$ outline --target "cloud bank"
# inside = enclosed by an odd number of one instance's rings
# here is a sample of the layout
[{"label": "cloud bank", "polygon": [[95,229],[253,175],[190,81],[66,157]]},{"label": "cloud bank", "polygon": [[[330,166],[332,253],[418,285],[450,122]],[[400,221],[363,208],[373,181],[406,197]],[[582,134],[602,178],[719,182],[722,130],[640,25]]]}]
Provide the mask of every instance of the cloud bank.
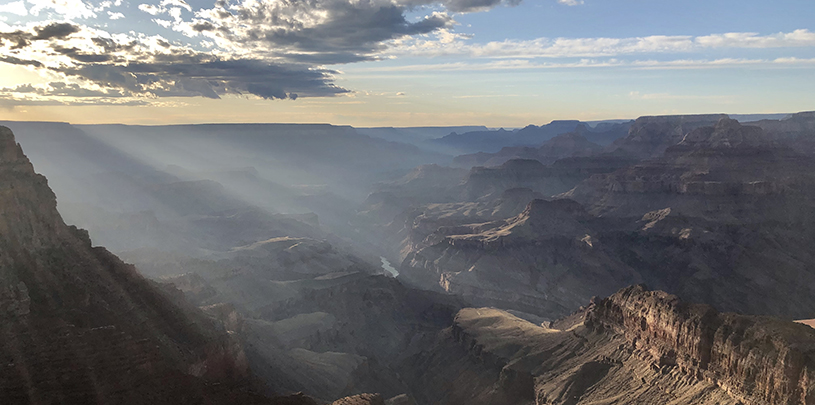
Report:
[{"label": "cloud bank", "polygon": [[[97,18],[100,13],[113,21],[127,18],[112,7],[122,5],[122,0],[102,2],[95,6],[81,0],[28,0],[29,9],[22,1],[5,5],[2,12],[36,16],[43,14],[62,16],[63,21],[51,20],[12,26],[0,24],[0,62],[38,69],[69,87],[44,86],[35,91],[25,91],[23,87],[2,89],[7,97],[11,94],[30,103],[52,97],[95,98],[106,104],[113,93],[122,98],[152,100],[163,97],[195,97],[218,98],[227,94],[250,95],[266,99],[296,99],[300,97],[329,97],[350,92],[334,83],[337,72],[322,66],[378,59],[393,40],[450,29],[454,25],[453,13],[477,12],[504,5],[517,5],[520,0],[447,0],[440,2],[421,0],[246,0],[234,2],[218,0],[209,8],[195,9],[184,0],[165,0],[137,5],[139,12],[159,26],[175,31],[188,41],[170,40],[162,36],[134,33],[113,33],[97,24],[75,23],[77,19]],[[427,9],[424,18],[408,20],[407,14]]]},{"label": "cloud bank", "polygon": [[[106,0],[96,3],[83,0],[19,0],[0,6],[0,13],[31,17],[44,16],[42,21],[11,26],[0,22],[0,62],[40,71],[48,80],[36,86],[0,89],[0,97],[37,103],[60,98],[61,103],[150,103],[165,97],[192,97],[219,98],[229,95],[292,100],[303,97],[331,97],[352,92],[334,83],[339,73],[325,66],[406,57],[473,59],[474,63],[431,64],[417,70],[481,69],[486,70],[586,67],[666,68],[696,66],[733,66],[739,59],[700,61],[684,56],[656,62],[635,55],[703,53],[713,49],[750,49],[815,47],[815,33],[805,29],[766,35],[747,32],[726,33],[697,36],[657,35],[623,38],[543,38],[479,43],[470,36],[457,32],[456,15],[518,5],[521,0],[218,0],[201,9],[184,0],[139,0],[129,9],[138,15],[124,15],[123,0]],[[115,31],[115,26],[130,19],[145,20],[158,35]],[[582,5],[582,0],[556,0],[563,5]],[[787,63],[780,59],[772,64],[801,64],[800,59]],[[768,64],[764,60],[745,64]],[[111,24],[98,24],[101,18]]]}]

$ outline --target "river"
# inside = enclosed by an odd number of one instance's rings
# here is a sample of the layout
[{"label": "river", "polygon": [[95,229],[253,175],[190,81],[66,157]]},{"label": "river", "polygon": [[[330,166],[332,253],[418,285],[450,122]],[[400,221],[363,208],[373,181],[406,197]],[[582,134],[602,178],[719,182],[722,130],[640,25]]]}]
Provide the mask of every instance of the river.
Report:
[{"label": "river", "polygon": [[382,263],[381,266],[386,272],[390,273],[393,277],[397,277],[399,273],[398,272],[385,257],[380,257]]}]

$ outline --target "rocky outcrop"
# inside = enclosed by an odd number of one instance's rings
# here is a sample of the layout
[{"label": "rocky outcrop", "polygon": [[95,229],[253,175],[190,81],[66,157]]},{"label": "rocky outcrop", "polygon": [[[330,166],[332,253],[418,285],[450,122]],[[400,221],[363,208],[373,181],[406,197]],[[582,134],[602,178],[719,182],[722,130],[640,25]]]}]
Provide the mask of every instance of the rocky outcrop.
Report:
[{"label": "rocky outcrop", "polygon": [[710,306],[683,303],[675,296],[659,291],[647,291],[643,286],[633,286],[604,299],[596,301],[586,314],[586,324],[596,330],[610,329],[626,337],[634,349],[644,354],[660,367],[676,367],[682,374],[712,382],[735,398],[746,403],[763,403],[774,405],[815,404],[815,331],[806,326],[780,320],[719,313]]},{"label": "rocky outcrop", "polygon": [[547,196],[558,194],[558,190],[567,190],[571,184],[563,182],[551,168],[534,159],[512,159],[497,167],[475,167],[471,169],[464,182],[462,196],[464,201],[474,201],[480,199],[494,199],[506,190],[514,188],[528,188]]},{"label": "rocky outcrop", "polygon": [[680,143],[668,148],[662,157],[610,173],[593,176],[562,196],[583,203],[594,215],[609,216],[640,216],[650,211],[667,207],[685,215],[721,221],[739,223],[774,220],[787,221],[809,217],[810,206],[807,202],[815,189],[815,180],[812,176],[815,160],[782,145],[778,146],[759,127],[743,126],[733,120],[724,118],[714,126],[699,128],[687,134]]},{"label": "rocky outcrop", "polygon": [[440,227],[425,239],[425,246],[408,254],[400,267],[400,277],[409,282],[428,288],[441,288],[447,292],[461,295],[477,305],[489,305],[528,312],[546,317],[565,315],[600,291],[608,293],[641,278],[632,268],[626,265],[605,248],[590,224],[591,218],[578,203],[568,200],[532,200],[521,214],[505,220],[454,226]]},{"label": "rocky outcrop", "polygon": [[[595,216],[573,201],[535,201],[522,213],[506,220],[490,220],[485,217],[454,217],[447,223],[422,219],[425,229],[417,230],[400,269],[400,277],[407,282],[460,294],[474,303],[538,314],[545,317],[560,316],[575,309],[593,295],[608,294],[628,284],[643,282],[687,299],[712,305],[725,310],[798,319],[810,318],[815,300],[811,286],[815,284],[815,273],[811,268],[815,255],[809,247],[815,242],[812,221],[806,218],[812,214],[811,201],[800,191],[752,205],[746,196],[737,194],[727,197],[731,201],[738,199],[741,208],[716,213],[731,212],[729,216],[694,217],[678,195],[665,202],[650,194],[628,194],[638,205],[630,205],[632,209],[653,209],[635,217]],[[693,201],[701,205],[712,198],[695,196]],[[599,202],[615,202],[613,196]]]},{"label": "rocky outcrop", "polygon": [[415,364],[426,367],[422,381],[426,384],[429,403],[586,405],[595,403],[703,405],[725,404],[808,405],[813,403],[815,387],[812,377],[815,348],[815,330],[792,322],[769,318],[720,313],[708,306],[682,303],[676,296],[635,286],[626,288],[605,299],[594,299],[587,307],[564,319],[552,323],[535,324],[503,311],[492,308],[467,308],[459,311],[451,327],[439,334],[433,348],[412,358]]},{"label": "rocky outcrop", "polygon": [[709,115],[684,115],[662,116],[647,116],[638,118],[632,125],[629,130],[628,136],[619,139],[606,149],[613,154],[632,157],[643,160],[661,156],[666,149],[682,141],[685,135],[697,128],[711,125],[728,116],[721,114],[711,114]]},{"label": "rocky outcrop", "polygon": [[403,259],[410,252],[438,243],[442,234],[435,232],[443,228],[447,229],[456,228],[462,224],[494,222],[520,214],[532,200],[545,198],[544,196],[527,188],[513,188],[505,191],[497,200],[491,201],[439,204],[431,204],[408,211],[404,216],[403,227],[395,234],[400,237],[399,246],[399,258]]},{"label": "rocky outcrop", "polygon": [[815,111],[797,113],[780,120],[763,120],[747,123],[761,128],[777,143],[786,145],[801,153],[811,155],[815,155]]},{"label": "rocky outcrop", "polygon": [[385,402],[381,395],[377,394],[359,394],[357,395],[343,398],[334,402],[330,405],[385,405]]}]

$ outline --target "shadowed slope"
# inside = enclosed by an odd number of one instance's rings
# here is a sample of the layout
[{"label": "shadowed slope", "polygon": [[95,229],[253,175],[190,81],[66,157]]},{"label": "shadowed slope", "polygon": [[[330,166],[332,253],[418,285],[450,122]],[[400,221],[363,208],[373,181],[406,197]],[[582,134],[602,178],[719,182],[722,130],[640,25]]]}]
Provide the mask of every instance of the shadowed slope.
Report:
[{"label": "shadowed slope", "polygon": [[[56,210],[56,200],[44,177],[37,174],[8,129],[0,126],[0,324],[0,355],[4,366],[0,371],[0,402],[41,404],[60,403],[116,404],[123,403],[220,403],[237,400],[253,403],[275,403],[242,390],[249,375],[242,349],[214,322],[183,301],[179,292],[161,287],[142,278],[136,271],[102,248],[92,248],[86,232],[66,225]],[[217,381],[218,385],[208,385],[206,380]]]}]

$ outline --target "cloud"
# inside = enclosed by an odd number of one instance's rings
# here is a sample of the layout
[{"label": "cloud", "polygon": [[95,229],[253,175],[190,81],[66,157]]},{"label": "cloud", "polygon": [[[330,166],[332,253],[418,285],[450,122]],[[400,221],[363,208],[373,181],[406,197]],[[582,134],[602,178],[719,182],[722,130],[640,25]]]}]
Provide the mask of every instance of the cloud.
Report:
[{"label": "cloud", "polygon": [[[182,7],[191,10],[182,0],[163,0],[158,4],[141,4],[138,9],[155,16],[165,15],[170,18],[154,18],[155,23],[190,37],[204,36],[219,48],[235,53],[250,54],[264,58],[283,58],[294,62],[331,64],[373,60],[395,40],[442,31],[453,27],[455,22],[451,13],[467,13],[488,10],[495,7],[518,5],[521,0],[328,0],[292,1],[240,0],[234,3],[224,0],[216,1],[212,8],[197,10],[190,19],[181,14]],[[430,13],[418,21],[407,21],[406,12],[430,5],[441,6],[441,10]]]},{"label": "cloud", "polygon": [[780,33],[763,36],[755,33],[728,33],[695,37],[691,36],[668,36],[658,35],[642,37],[620,38],[542,38],[520,41],[515,40],[497,41],[480,44],[469,43],[467,39],[458,38],[454,41],[444,41],[440,39],[413,38],[402,42],[388,51],[389,55],[436,56],[455,55],[488,58],[533,58],[602,57],[649,53],[681,53],[723,48],[772,48],[795,47],[815,47],[815,33],[801,29],[788,33]]},{"label": "cloud", "polygon": [[[198,10],[193,18],[185,21],[177,12],[163,6],[166,0],[159,6],[139,6],[143,11],[157,15],[163,13],[172,17],[172,29],[191,37],[203,35],[220,48],[236,53],[249,54],[264,58],[282,58],[294,62],[322,64],[347,63],[375,59],[377,54],[386,49],[388,41],[410,36],[426,34],[452,27],[454,20],[447,12],[434,12],[417,21],[408,21],[405,16],[408,5],[384,0],[351,1],[347,0],[321,0],[288,2],[246,0],[232,5],[220,0],[213,8]],[[502,4],[502,0],[451,0],[445,3],[453,10],[475,10]],[[413,1],[409,5],[414,6],[429,3],[426,1]],[[153,20],[167,26],[167,21]]]},{"label": "cloud", "polygon": [[[6,32],[0,32],[0,62],[34,67],[74,84],[63,88],[49,87],[27,95],[45,97],[101,98],[107,94],[121,94],[123,98],[194,97],[218,98],[228,94],[251,95],[267,99],[295,99],[301,97],[327,97],[350,92],[334,84],[336,72],[321,66],[379,59],[392,43],[410,37],[438,33],[451,42],[465,37],[451,32],[455,13],[479,12],[496,7],[518,5],[520,0],[216,0],[212,8],[196,9],[185,0],[154,0],[137,5],[139,10],[152,16],[151,20],[161,28],[173,30],[191,39],[186,45],[177,40],[172,44],[162,37],[135,33],[110,33],[99,27],[71,23],[42,21],[14,27],[1,25]],[[27,0],[32,6],[28,12],[36,16],[45,11],[67,21],[106,14],[111,21],[125,18],[124,14],[111,8],[122,5],[122,0],[105,0],[94,3],[82,0]],[[429,10],[423,18],[407,20],[406,14]],[[6,5],[7,9],[22,12],[25,4],[20,0],[19,6]]]},{"label": "cloud", "polygon": [[148,101],[144,100],[132,100],[110,99],[101,98],[64,100],[55,98],[39,98],[17,97],[6,94],[0,94],[0,108],[13,109],[14,107],[31,106],[101,106],[144,106],[152,104]]},{"label": "cloud", "polygon": [[584,1],[582,0],[558,0],[558,3],[563,4],[569,6],[575,6],[584,4]]},{"label": "cloud", "polygon": [[157,15],[165,11],[163,8],[155,5],[145,4],[139,4],[138,9],[151,15]]},{"label": "cloud", "polygon": [[45,67],[41,62],[34,60],[26,60],[22,59],[12,56],[4,55],[0,55],[0,62],[8,63],[15,65],[30,66],[40,68]]},{"label": "cloud", "polygon": [[6,4],[0,5],[0,13],[4,13],[15,14],[20,16],[24,16],[28,15],[28,11],[25,5],[23,0],[12,2]]},{"label": "cloud", "polygon": [[573,62],[533,62],[528,59],[512,59],[490,60],[483,62],[462,62],[363,68],[355,69],[351,75],[371,73],[405,73],[477,71],[530,70],[561,69],[594,68],[662,69],[700,69],[723,68],[738,66],[771,67],[798,65],[805,67],[815,66],[815,58],[810,59],[790,58],[764,59],[743,59],[725,58],[709,60],[698,60],[684,59],[664,61],[650,60],[638,60],[626,61],[613,58],[604,60],[585,59]]},{"label": "cloud", "polygon": [[815,33],[809,31],[805,29],[801,29],[788,33],[780,33],[762,36],[756,33],[736,33],[716,34],[697,37],[694,42],[703,47],[718,48],[730,47],[733,48],[769,48],[790,47],[815,46]]},{"label": "cloud", "polygon": [[11,50],[24,48],[30,45],[32,41],[40,41],[54,39],[63,39],[79,31],[78,27],[69,23],[52,23],[47,25],[34,27],[32,32],[20,30],[16,30],[11,32],[0,32],[0,45],[10,45]]},{"label": "cloud", "polygon": [[107,64],[86,64],[79,67],[58,70],[69,76],[79,77],[104,87],[121,89],[134,93],[146,93],[159,97],[179,97],[198,96],[216,99],[225,94],[251,94],[267,99],[295,99],[301,96],[312,97],[331,96],[349,92],[332,84],[331,77],[332,71],[271,64],[256,60],[240,59],[222,60],[194,55],[175,58],[166,54],[162,61],[153,61],[149,63],[131,63],[123,66]]},{"label": "cloud", "polygon": [[508,1],[496,0],[450,0],[442,2],[447,9],[453,12],[472,12],[489,10],[500,5],[513,6],[520,4],[521,0],[512,0]]},{"label": "cloud", "polygon": [[218,98],[226,94],[246,94],[268,99],[295,99],[299,97],[320,97],[333,96],[349,92],[333,84],[334,71],[306,64],[227,55],[196,51],[188,47],[172,45],[161,37],[134,36],[121,34],[111,35],[98,29],[66,23],[51,23],[42,26],[34,25],[26,28],[0,34],[0,61],[13,64],[34,66],[70,80],[76,84],[51,85],[48,92],[40,87],[36,94],[42,96],[155,98],[160,97],[195,97]]},{"label": "cloud", "polygon": [[665,101],[688,100],[703,100],[729,104],[735,101],[736,97],[731,95],[690,95],[682,94],[660,93],[641,93],[637,91],[631,91],[628,95],[631,99],[647,101]]},{"label": "cloud", "polygon": [[62,16],[68,19],[81,19],[94,18],[97,16],[90,4],[79,0],[27,0],[32,6],[29,12],[32,16],[37,16],[44,10],[50,10],[54,13]]},{"label": "cloud", "polygon": [[129,94],[121,90],[101,89],[93,89],[85,88],[76,83],[52,82],[47,86],[36,86],[29,84],[25,84],[19,85],[13,88],[4,88],[0,89],[0,93],[16,93],[33,94],[41,96],[83,97],[92,97],[115,98],[127,97]]},{"label": "cloud", "polygon": [[167,7],[172,6],[180,8],[183,8],[190,12],[192,12],[192,8],[191,7],[188,3],[183,0],[162,0],[160,4],[162,8],[163,7]]}]

